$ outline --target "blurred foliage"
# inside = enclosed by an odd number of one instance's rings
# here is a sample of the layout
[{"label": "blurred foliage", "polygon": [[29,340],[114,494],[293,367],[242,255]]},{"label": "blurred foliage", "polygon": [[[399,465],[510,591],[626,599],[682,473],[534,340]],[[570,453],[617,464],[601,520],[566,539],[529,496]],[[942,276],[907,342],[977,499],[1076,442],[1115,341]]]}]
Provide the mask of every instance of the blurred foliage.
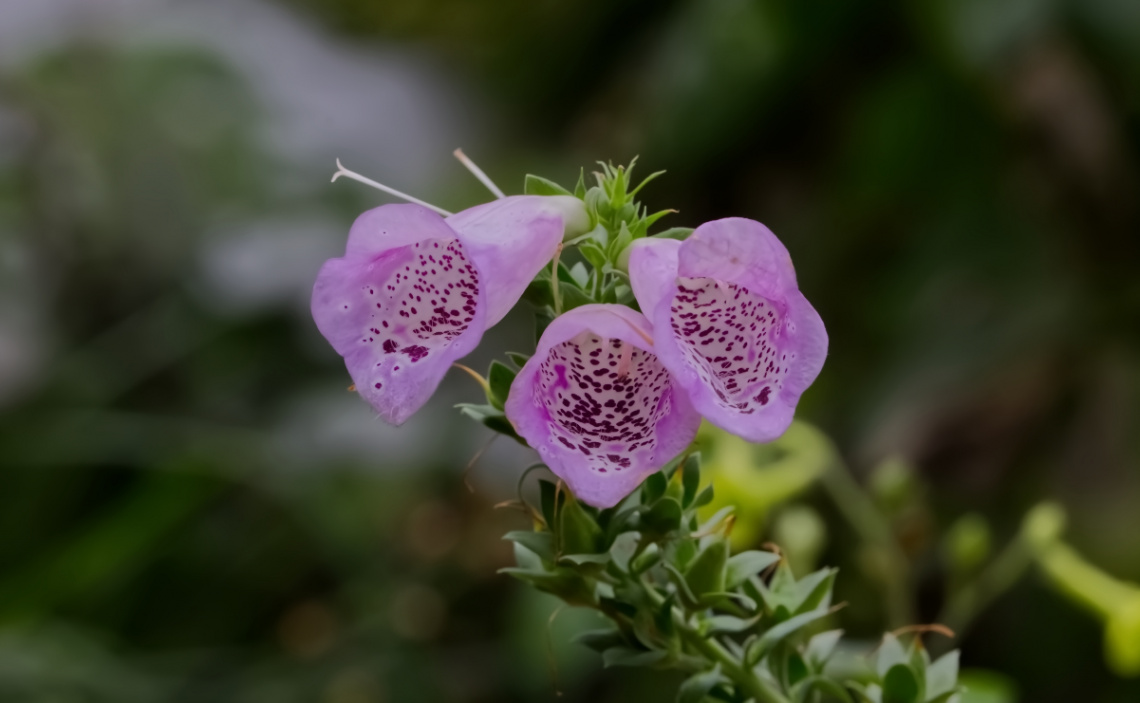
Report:
[{"label": "blurred foliage", "polygon": [[[580,165],[641,154],[643,172],[670,169],[645,195],[651,210],[677,207],[669,227],[735,214],[763,220],[788,244],[805,292],[828,324],[832,355],[800,407],[868,486],[902,555],[877,551],[827,497],[837,484],[804,485],[794,507],[767,505],[754,540],[786,540],[790,558],[841,566],[842,625],[855,637],[877,637],[888,618],[881,576],[904,564],[916,622],[938,618],[947,590],[1025,557],[1021,515],[1044,498],[1059,500],[1070,517],[1066,540],[1126,593],[1140,578],[1140,181],[1140,6],[1130,0],[947,0],[912,5],[874,0],[826,5],[780,0],[526,2],[290,0],[285,5],[339,45],[407,49],[456,77],[490,114],[480,163],[511,192],[528,171],[573,184]],[[370,452],[353,451],[336,429],[369,411],[338,395],[348,378],[293,302],[307,291],[251,309],[208,288],[201,270],[232,231],[258,222],[272,231],[312,216],[346,224],[374,199],[304,171],[262,138],[271,110],[245,78],[207,48],[79,38],[0,67],[0,699],[7,701],[506,701],[552,699],[551,660],[566,701],[650,700],[671,696],[679,681],[653,674],[612,676],[564,643],[573,627],[594,627],[567,611],[553,621],[553,661],[542,650],[551,605],[494,572],[511,560],[502,532],[526,526],[520,515],[490,509],[490,491],[467,492],[459,473],[471,454],[461,420],[384,433]],[[959,641],[973,701],[1125,701],[1140,698],[1138,681],[1114,677],[1101,644],[1119,637],[1117,671],[1134,657],[1134,612],[1125,608],[1088,619],[1063,583],[1055,590],[1030,577],[980,613]],[[824,540],[797,556],[784,523],[817,525]],[[401,447],[418,442],[441,451],[408,455]]]}]

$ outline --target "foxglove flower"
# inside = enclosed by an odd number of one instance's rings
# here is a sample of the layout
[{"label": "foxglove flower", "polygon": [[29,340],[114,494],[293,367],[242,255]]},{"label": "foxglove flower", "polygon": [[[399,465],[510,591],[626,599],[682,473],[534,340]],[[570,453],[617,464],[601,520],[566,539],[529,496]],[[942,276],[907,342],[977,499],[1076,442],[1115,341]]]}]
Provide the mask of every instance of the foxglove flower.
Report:
[{"label": "foxglove flower", "polygon": [[536,273],[551,260],[564,235],[564,223],[584,218],[581,201],[566,197],[512,196],[481,205],[444,218],[421,205],[409,204],[384,205],[361,214],[350,229],[345,256],[326,261],[317,277],[312,298],[312,314],[320,331],[343,358],[358,391],[388,423],[400,425],[427,401],[453,362],[474,350],[486,329],[499,321],[512,308]]},{"label": "foxglove flower", "polygon": [[519,435],[538,451],[544,463],[568,484],[575,495],[590,505],[603,508],[613,506],[692,442],[701,419],[654,351],[646,317],[626,306],[593,304],[575,308],[552,321],[539,340],[536,351],[514,380],[504,409]]},{"label": "foxglove flower", "polygon": [[824,363],[828,340],[821,318],[799,290],[790,256],[780,241],[763,224],[743,218],[728,218],[700,225],[684,242],[649,238],[638,241],[628,260],[631,285],[640,307],[653,324],[656,354],[701,414],[712,423],[751,442],[767,442],[779,437],[789,426],[801,394],[815,380]]}]

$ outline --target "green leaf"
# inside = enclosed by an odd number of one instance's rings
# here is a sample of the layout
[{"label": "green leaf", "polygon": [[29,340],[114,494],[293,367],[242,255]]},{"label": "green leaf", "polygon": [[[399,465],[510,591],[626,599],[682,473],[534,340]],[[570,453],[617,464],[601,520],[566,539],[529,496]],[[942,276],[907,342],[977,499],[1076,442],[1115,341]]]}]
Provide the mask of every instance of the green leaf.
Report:
[{"label": "green leaf", "polygon": [[694,453],[687,458],[684,463],[682,469],[682,477],[683,493],[682,506],[687,509],[692,505],[698,491],[700,482],[700,465],[701,461],[699,453]]},{"label": "green leaf", "polygon": [[738,633],[749,629],[759,622],[761,616],[752,617],[747,619],[729,615],[717,615],[711,617],[706,620],[706,627],[705,631],[710,634],[719,633]]},{"label": "green leaf", "polygon": [[690,676],[681,686],[677,698],[677,703],[700,703],[711,690],[715,686],[721,681],[720,664],[718,663],[711,670]]},{"label": "green leaf", "polygon": [[717,537],[701,550],[687,570],[685,578],[690,590],[698,599],[707,594],[725,592],[726,572],[729,548],[727,540]]},{"label": "green leaf", "polygon": [[641,533],[630,531],[618,534],[614,539],[611,545],[609,553],[613,564],[623,571],[628,571],[630,561],[636,552],[640,538]]},{"label": "green leaf", "polygon": [[661,472],[656,472],[648,477],[642,485],[643,503],[648,505],[653,503],[663,496],[666,491],[668,482],[666,476]]},{"label": "green leaf", "polygon": [[954,650],[944,655],[927,667],[925,674],[925,684],[926,694],[928,698],[936,697],[956,690],[957,686],[959,666],[959,650]]},{"label": "green leaf", "polygon": [[712,484],[709,484],[699,493],[690,508],[700,508],[711,503],[714,497],[714,488]]},{"label": "green leaf", "polygon": [[808,642],[805,651],[805,657],[811,667],[820,672],[831,656],[841,638],[843,631],[836,629],[815,634]]},{"label": "green leaf", "polygon": [[794,691],[796,701],[800,703],[811,700],[808,695],[814,690],[818,690],[843,703],[853,703],[853,699],[844,687],[837,682],[822,675],[814,675],[806,678],[798,683]]},{"label": "green leaf", "polygon": [[649,545],[636,557],[632,561],[630,566],[631,572],[636,575],[643,573],[657,564],[662,560],[662,554],[656,543]]},{"label": "green leaf", "polygon": [[882,699],[883,703],[919,703],[920,690],[918,681],[910,667],[905,664],[896,664],[889,669],[883,679],[882,689],[883,687]]},{"label": "green leaf", "polygon": [[664,497],[659,500],[648,510],[643,512],[640,517],[641,531],[656,535],[663,535],[676,530],[680,527],[683,511],[679,502],[671,497]]},{"label": "green leaf", "polygon": [[585,510],[580,502],[568,493],[562,506],[558,518],[558,551],[564,555],[574,555],[595,554],[600,551],[603,534],[601,529],[591,515]]},{"label": "green leaf", "polygon": [[648,667],[661,662],[668,656],[668,652],[660,650],[646,651],[619,646],[608,649],[603,652],[603,662],[605,667]]},{"label": "green leaf", "polygon": [[529,359],[531,355],[515,352],[506,352],[506,354],[512,363],[517,367],[521,369]]},{"label": "green leaf", "polygon": [[750,666],[760,661],[767,652],[778,643],[795,633],[804,627],[830,614],[828,610],[821,609],[817,611],[797,615],[772,627],[761,635],[749,648],[747,655],[747,661]]},{"label": "green leaf", "polygon": [[516,372],[497,360],[491,362],[487,377],[489,386],[488,400],[493,407],[502,410],[509,393],[512,382],[516,376]]},{"label": "green leaf", "polygon": [[573,193],[554,182],[536,175],[530,174],[526,174],[524,184],[524,194],[529,195],[552,196],[557,195],[573,196]]},{"label": "green leaf", "polygon": [[876,663],[876,672],[881,678],[886,676],[887,672],[896,665],[909,663],[909,658],[903,646],[893,634],[888,633],[883,636],[883,641],[879,648]]},{"label": "green leaf", "polygon": [[552,561],[555,555],[553,535],[549,532],[519,530],[509,532],[503,536],[504,540],[512,541],[528,549],[545,561]]},{"label": "green leaf", "polygon": [[584,199],[587,190],[585,185],[584,172],[584,168],[580,170],[580,175],[573,194],[576,197],[580,199]]},{"label": "green leaf", "polygon": [[559,563],[568,562],[576,566],[580,566],[590,564],[605,564],[609,562],[611,558],[607,552],[603,554],[574,554],[562,555],[559,559]]},{"label": "green leaf", "polygon": [[608,649],[625,646],[626,642],[625,638],[619,630],[613,629],[599,629],[580,633],[572,638],[572,642],[579,643],[597,652],[602,653]]},{"label": "green leaf", "polygon": [[464,415],[476,420],[491,430],[509,437],[524,444],[523,440],[518,436],[513,427],[499,408],[492,405],[486,405],[466,403],[460,403],[455,406]]},{"label": "green leaf", "polygon": [[814,610],[821,607],[826,608],[831,605],[831,595],[838,569],[833,568],[826,568],[808,575],[796,583],[796,601],[793,612],[798,613]]},{"label": "green leaf", "polygon": [[725,586],[729,589],[733,589],[742,584],[750,577],[763,571],[780,560],[780,556],[772,552],[751,550],[739,553],[733,556],[728,560]]}]

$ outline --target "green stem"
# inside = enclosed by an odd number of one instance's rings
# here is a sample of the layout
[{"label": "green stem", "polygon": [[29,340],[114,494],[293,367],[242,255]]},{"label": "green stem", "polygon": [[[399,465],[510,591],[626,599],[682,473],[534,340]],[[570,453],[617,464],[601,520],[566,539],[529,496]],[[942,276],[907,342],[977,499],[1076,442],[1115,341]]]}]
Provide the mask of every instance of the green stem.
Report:
[{"label": "green stem", "polygon": [[821,477],[821,482],[845,520],[850,523],[865,543],[877,549],[883,560],[881,577],[884,585],[884,606],[890,629],[914,623],[915,618],[910,588],[910,571],[908,559],[894,536],[889,522],[877,508],[871,498],[854,479],[846,465],[837,460]]},{"label": "green stem", "polygon": [[[672,612],[674,624],[688,645],[709,660],[721,664],[721,671],[732,680],[739,689],[749,695],[758,703],[792,703],[785,696],[774,690],[740,662],[711,637],[707,638],[691,628],[687,623],[683,614],[676,610]],[[655,606],[660,607],[665,600],[643,574],[636,578]]]},{"label": "green stem", "polygon": [[712,661],[720,663],[722,672],[735,682],[741,691],[745,692],[758,703],[791,703],[790,700],[772,688],[749,670],[719,644],[710,638],[706,638],[690,628],[674,613],[674,621],[686,642],[694,649]]}]

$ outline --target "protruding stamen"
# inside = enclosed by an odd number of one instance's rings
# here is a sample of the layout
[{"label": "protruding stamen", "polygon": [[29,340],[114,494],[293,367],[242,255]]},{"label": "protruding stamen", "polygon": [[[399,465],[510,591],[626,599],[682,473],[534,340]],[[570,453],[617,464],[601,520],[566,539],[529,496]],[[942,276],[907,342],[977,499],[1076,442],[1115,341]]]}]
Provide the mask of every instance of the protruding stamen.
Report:
[{"label": "protruding stamen", "polygon": [[443,216],[451,216],[450,212],[397,190],[384,185],[345,168],[338,158],[336,162],[338,169],[333,175],[331,181],[335,182],[340,176],[344,176],[362,183],[414,204],[420,205],[429,209]]},{"label": "protruding stamen", "polygon": [[495,185],[493,181],[472,161],[463,153],[462,149],[456,149],[453,154],[491,193],[495,195],[498,200],[506,197],[503,191]]}]

